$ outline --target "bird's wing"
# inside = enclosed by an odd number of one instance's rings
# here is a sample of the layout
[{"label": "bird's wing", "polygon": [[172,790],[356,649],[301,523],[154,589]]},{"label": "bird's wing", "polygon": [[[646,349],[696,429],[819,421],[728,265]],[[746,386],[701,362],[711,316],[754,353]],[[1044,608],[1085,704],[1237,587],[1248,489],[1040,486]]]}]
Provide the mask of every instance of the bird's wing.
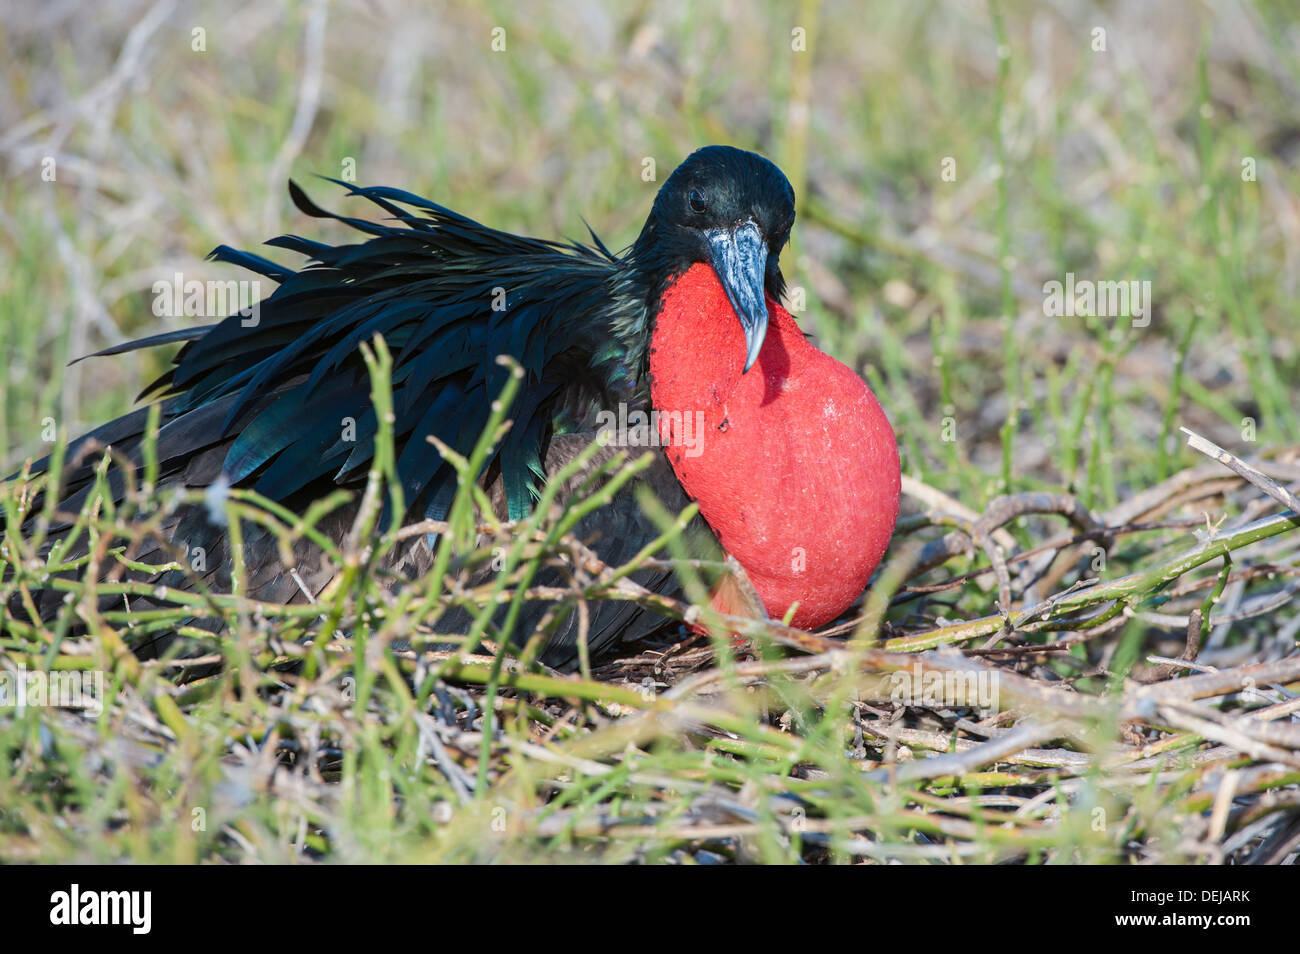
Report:
[{"label": "bird's wing", "polygon": [[[621,262],[603,247],[545,241],[496,231],[410,193],[388,188],[348,188],[379,206],[392,219],[379,223],[324,212],[291,182],[292,199],[305,214],[339,220],[366,236],[356,244],[329,245],[286,234],[267,243],[305,255],[311,263],[295,272],[259,256],[220,246],[211,257],[246,268],[279,284],[258,305],[206,327],[157,335],[104,350],[108,354],[184,340],[171,368],[144,392],[164,400],[159,455],[178,464],[197,450],[233,437],[221,467],[230,481],[282,502],[321,480],[347,486],[363,479],[373,455],[377,423],[359,345],[382,334],[394,357],[392,380],[399,476],[407,499],[424,516],[441,520],[455,490],[455,473],[427,438],[430,433],[461,454],[470,452],[509,373],[495,358],[510,354],[526,374],[510,414],[514,424],[486,468],[501,472],[511,518],[529,513],[543,473],[542,456],[558,411],[579,391],[598,392],[626,373],[624,342],[643,303],[629,297]],[[91,438],[138,458],[146,413],[140,411],[108,424],[69,449],[72,455]],[[94,476],[89,464],[68,478],[72,493]]]}]

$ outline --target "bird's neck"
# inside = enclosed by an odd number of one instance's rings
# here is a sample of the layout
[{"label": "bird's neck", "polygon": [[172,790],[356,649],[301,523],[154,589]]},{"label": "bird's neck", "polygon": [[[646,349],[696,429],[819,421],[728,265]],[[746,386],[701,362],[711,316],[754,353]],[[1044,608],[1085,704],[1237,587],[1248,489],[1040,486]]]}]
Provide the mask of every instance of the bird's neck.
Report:
[{"label": "bird's neck", "polygon": [[770,615],[780,618],[796,601],[795,625],[819,626],[841,613],[861,593],[887,545],[897,515],[900,477],[897,448],[892,428],[870,389],[858,375],[808,342],[787,310],[769,298],[769,329],[758,361],[744,374],[744,333],[712,268],[696,264],[671,282],[662,294],[649,345],[650,392],[665,450],[676,474],[727,551],[742,564]]}]

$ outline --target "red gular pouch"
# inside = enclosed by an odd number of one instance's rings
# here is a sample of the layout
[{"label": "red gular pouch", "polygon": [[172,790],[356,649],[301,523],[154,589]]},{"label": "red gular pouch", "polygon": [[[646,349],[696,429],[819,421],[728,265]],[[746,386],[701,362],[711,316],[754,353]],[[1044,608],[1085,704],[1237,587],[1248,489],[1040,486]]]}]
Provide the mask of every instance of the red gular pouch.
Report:
[{"label": "red gular pouch", "polygon": [[[894,432],[876,397],[860,376],[810,343],[785,308],[768,296],[769,327],[755,364],[745,373],[746,341],[742,326],[713,268],[695,263],[668,286],[662,298],[650,342],[649,363],[652,405],[658,413],[660,438],[677,477],[712,528],[725,552],[739,561],[770,617],[780,619],[797,602],[791,625],[810,630],[832,621],[859,597],[886,549],[897,519],[900,494],[900,464]],[[751,615],[741,587],[724,583],[714,592],[713,605],[720,611]]]}]

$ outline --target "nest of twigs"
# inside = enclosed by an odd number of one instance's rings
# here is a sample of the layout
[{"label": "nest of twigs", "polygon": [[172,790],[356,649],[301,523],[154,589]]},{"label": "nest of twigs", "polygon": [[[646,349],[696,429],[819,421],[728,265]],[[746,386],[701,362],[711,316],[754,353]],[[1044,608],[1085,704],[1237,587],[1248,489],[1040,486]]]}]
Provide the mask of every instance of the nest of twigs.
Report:
[{"label": "nest of twigs", "polygon": [[[147,789],[160,774],[197,773],[200,736],[219,758],[207,798],[218,829],[203,852],[215,857],[266,856],[248,829],[261,814],[289,813],[297,827],[263,836],[286,849],[326,857],[361,857],[340,792],[381,768],[406,780],[386,796],[410,839],[399,857],[534,858],[577,848],[607,857],[708,861],[753,859],[1074,860],[1285,862],[1300,852],[1300,658],[1294,607],[1300,522],[1287,484],[1300,482],[1294,451],[1248,465],[1193,436],[1215,460],[1184,471],[1101,514],[1067,494],[1029,493],[998,498],[980,515],[920,482],[905,480],[906,509],[890,557],[862,601],[840,623],[814,635],[771,621],[724,617],[644,591],[568,535],[547,545],[540,529],[521,561],[559,561],[572,568],[572,588],[525,593],[571,607],[592,599],[630,599],[715,628],[714,640],[669,626],[629,657],[603,661],[577,677],[517,664],[487,632],[460,650],[420,648],[421,617],[389,591],[366,583],[339,598],[338,615],[303,606],[284,616],[228,598],[229,628],[201,659],[137,661],[105,639],[56,642],[57,667],[111,670],[121,689],[103,714],[41,711],[42,726],[90,753],[82,769],[104,780],[128,771]],[[521,578],[506,572],[491,594],[445,586],[439,606],[509,600]],[[40,632],[5,637],[5,658],[39,666]],[[103,528],[128,538],[134,519],[128,509]],[[58,756],[37,750],[18,754],[32,768]],[[521,527],[498,527],[499,539],[520,539]],[[130,616],[103,615],[109,630]]]}]

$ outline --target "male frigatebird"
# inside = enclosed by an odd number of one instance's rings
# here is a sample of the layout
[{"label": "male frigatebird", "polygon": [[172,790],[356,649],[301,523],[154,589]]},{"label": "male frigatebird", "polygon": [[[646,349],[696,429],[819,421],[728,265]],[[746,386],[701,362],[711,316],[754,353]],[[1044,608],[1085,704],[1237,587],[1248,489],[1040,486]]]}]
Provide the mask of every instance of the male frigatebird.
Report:
[{"label": "male frigatebird", "polygon": [[[359,345],[381,334],[391,350],[397,469],[413,519],[445,517],[458,482],[428,434],[466,455],[480,434],[507,373],[496,356],[511,355],[526,372],[510,413],[513,424],[481,477],[501,516],[517,519],[528,514],[542,483],[589,442],[595,413],[619,406],[657,410],[663,449],[643,479],[675,510],[694,498],[721,548],[740,564],[769,615],[813,628],[834,619],[860,595],[889,542],[899,505],[900,471],[894,433],[874,395],[859,375],[810,344],[782,303],[785,288],[778,262],[796,216],[792,186],[773,163],[749,151],[712,145],[690,155],[660,188],[641,234],[623,255],[613,254],[592,234],[592,245],[546,241],[499,232],[403,190],[347,187],[393,217],[383,224],[324,212],[291,182],[293,202],[308,216],[336,218],[368,237],[354,244],[334,246],[287,234],[267,244],[303,254],[313,263],[297,271],[222,245],[212,257],[243,266],[279,284],[254,313],[118,345],[100,355],[184,341],[169,370],[144,392],[161,401],[157,454],[161,484],[203,488],[227,480],[299,510],[335,486],[359,487],[372,460],[377,423]],[[290,571],[268,532],[245,528],[246,595],[278,603],[312,600],[337,571],[308,540],[300,543]],[[623,563],[660,532],[626,489],[574,531],[610,566]],[[218,590],[229,586],[228,535],[202,507],[181,508],[163,530],[184,552],[205,552],[204,583]],[[586,629],[592,653],[647,631],[658,619],[633,604],[609,601],[592,610]],[[148,409],[140,409],[73,442],[69,460],[91,438],[139,461]],[[579,628],[571,621],[551,636],[540,657],[553,666],[573,665]],[[95,487],[92,460],[67,472],[61,510],[76,510]],[[431,565],[429,542],[418,535],[394,555],[392,570],[411,578]],[[713,600],[725,612],[753,611],[747,588],[723,584]],[[320,528],[342,540],[356,511],[342,508]],[[673,586],[670,575],[646,569],[636,579],[658,591]],[[174,569],[153,578],[166,587],[192,587],[191,575]],[[42,616],[55,612],[60,593],[45,591],[38,606]],[[161,549],[136,556],[142,563],[169,561]],[[435,624],[445,633],[457,627],[453,613]]]}]

